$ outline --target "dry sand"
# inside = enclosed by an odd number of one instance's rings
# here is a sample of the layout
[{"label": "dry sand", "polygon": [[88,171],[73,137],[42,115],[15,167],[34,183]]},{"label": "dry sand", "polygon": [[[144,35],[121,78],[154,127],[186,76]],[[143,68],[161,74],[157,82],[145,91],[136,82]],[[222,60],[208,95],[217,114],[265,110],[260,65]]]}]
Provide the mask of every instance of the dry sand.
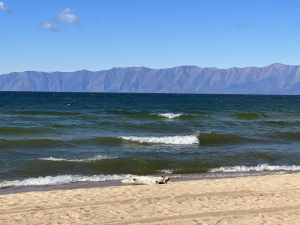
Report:
[{"label": "dry sand", "polygon": [[0,224],[130,224],[240,224],[300,224],[300,174],[288,174],[284,175],[277,175],[237,178],[200,180],[194,181],[173,182],[163,185],[119,186],[66,190],[56,190],[48,192],[30,192],[4,195],[0,195]]}]

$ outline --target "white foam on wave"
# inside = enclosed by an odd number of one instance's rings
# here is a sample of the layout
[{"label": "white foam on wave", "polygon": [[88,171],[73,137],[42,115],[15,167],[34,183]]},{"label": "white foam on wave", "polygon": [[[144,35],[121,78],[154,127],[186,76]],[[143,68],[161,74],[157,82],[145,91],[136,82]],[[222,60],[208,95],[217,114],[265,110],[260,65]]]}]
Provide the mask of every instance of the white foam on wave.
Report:
[{"label": "white foam on wave", "polygon": [[184,115],[182,114],[178,113],[180,114],[168,113],[164,113],[162,114],[157,114],[161,117],[163,117],[171,119],[178,117],[181,117],[179,116]]},{"label": "white foam on wave", "polygon": [[76,162],[89,162],[98,160],[109,159],[118,158],[116,157],[110,157],[99,155],[92,158],[84,159],[67,159],[51,157],[45,158],[39,158],[40,160],[53,161],[59,161]]},{"label": "white foam on wave", "polygon": [[173,170],[171,169],[167,169],[163,170],[159,170],[159,172],[163,173],[172,174],[173,172]]},{"label": "white foam on wave", "polygon": [[197,135],[189,135],[185,136],[173,136],[155,137],[146,137],[128,136],[124,136],[118,137],[123,139],[125,139],[124,140],[137,142],[141,143],[145,143],[164,144],[183,145],[199,144],[199,141]]},{"label": "white foam on wave", "polygon": [[96,175],[90,176],[70,175],[66,175],[50,176],[34,178],[30,178],[22,180],[6,181],[4,181],[0,182],[0,188],[9,187],[33,186],[57,185],[73,183],[78,182],[87,182],[106,181],[119,180],[126,179],[132,176],[131,174],[128,174],[124,175]]},{"label": "white foam on wave", "polygon": [[260,164],[256,166],[237,166],[227,167],[223,167],[211,169],[210,168],[209,172],[244,172],[257,171],[255,172],[264,171],[281,171],[279,170],[288,171],[296,171],[300,170],[300,166],[294,166],[296,165],[288,166],[280,166],[264,164]]}]

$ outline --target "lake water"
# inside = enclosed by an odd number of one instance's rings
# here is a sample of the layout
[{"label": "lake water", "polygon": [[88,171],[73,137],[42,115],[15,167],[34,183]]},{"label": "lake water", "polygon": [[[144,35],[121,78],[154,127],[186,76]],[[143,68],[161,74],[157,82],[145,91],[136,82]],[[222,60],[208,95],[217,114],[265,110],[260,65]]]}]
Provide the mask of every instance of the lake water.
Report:
[{"label": "lake water", "polygon": [[234,95],[182,94],[128,94],[106,93],[48,93],[26,92],[0,92],[0,188],[67,184],[81,182],[93,182],[119,180],[134,175],[155,175],[166,174],[171,177],[223,177],[230,173],[240,176],[256,173],[286,173],[300,170],[300,96]]}]

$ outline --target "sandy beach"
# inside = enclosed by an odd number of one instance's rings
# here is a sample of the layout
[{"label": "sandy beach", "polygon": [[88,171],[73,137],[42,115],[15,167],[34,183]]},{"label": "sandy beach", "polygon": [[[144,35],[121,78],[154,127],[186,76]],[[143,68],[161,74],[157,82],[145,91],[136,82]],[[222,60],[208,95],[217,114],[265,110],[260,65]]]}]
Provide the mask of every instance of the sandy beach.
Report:
[{"label": "sandy beach", "polygon": [[198,180],[194,181],[172,182],[162,185],[117,186],[93,188],[87,188],[68,190],[57,190],[46,192],[29,192],[4,195],[0,195],[0,224],[300,224],[300,174],[290,174],[235,178]]}]

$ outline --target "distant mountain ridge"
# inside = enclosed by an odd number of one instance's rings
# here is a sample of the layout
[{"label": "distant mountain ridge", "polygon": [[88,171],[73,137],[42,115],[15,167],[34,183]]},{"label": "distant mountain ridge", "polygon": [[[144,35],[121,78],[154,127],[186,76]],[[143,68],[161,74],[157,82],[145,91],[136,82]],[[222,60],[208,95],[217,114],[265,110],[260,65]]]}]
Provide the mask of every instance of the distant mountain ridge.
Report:
[{"label": "distant mountain ridge", "polygon": [[207,93],[230,94],[300,94],[300,66],[293,66],[276,63],[263,67],[253,67],[221,69],[215,68],[203,68],[195,66],[182,66],[166,69],[152,69],[144,67],[112,68],[113,69],[95,72],[84,70],[73,72],[51,72],[51,73],[31,71],[21,72],[16,72],[8,74],[0,75],[0,91],[30,91],[53,92],[125,92],[148,93]]}]

